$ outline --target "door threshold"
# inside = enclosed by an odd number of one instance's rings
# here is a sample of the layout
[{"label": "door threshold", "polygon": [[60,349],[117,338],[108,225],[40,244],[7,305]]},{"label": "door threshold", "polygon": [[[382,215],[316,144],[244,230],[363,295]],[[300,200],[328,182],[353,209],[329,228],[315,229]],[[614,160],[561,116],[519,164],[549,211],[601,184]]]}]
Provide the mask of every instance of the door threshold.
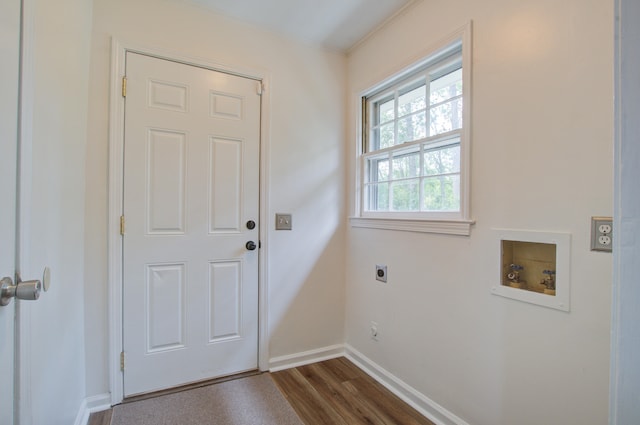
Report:
[{"label": "door threshold", "polygon": [[125,397],[121,403],[124,404],[135,402],[158,397],[190,390],[203,387],[217,384],[225,382],[257,375],[264,373],[256,369],[239,373],[191,383],[179,386],[152,392],[135,395],[129,397]]}]

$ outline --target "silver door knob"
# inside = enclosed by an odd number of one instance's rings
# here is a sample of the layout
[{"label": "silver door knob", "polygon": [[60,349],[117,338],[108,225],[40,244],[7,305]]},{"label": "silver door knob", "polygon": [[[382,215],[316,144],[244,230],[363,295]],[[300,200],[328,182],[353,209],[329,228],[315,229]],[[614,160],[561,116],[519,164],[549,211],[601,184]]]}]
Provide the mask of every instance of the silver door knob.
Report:
[{"label": "silver door knob", "polygon": [[8,305],[13,297],[24,300],[38,300],[42,286],[41,280],[20,281],[14,286],[13,281],[10,277],[5,277],[0,280],[0,306],[4,306]]}]

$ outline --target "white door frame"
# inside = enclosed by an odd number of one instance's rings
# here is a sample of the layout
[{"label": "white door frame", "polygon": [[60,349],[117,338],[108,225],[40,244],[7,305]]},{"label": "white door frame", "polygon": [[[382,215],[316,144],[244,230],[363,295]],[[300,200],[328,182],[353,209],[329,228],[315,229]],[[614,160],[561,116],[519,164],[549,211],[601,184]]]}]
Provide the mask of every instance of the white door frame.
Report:
[{"label": "white door frame", "polygon": [[[0,47],[6,55],[0,68],[0,90],[4,92],[0,108],[0,147],[0,165],[3,169],[3,180],[0,187],[0,195],[3,202],[0,234],[0,238],[3,248],[0,260],[0,278],[8,277],[14,281],[19,259],[17,241],[20,232],[16,232],[19,221],[17,208],[19,193],[19,134],[21,130],[20,121],[20,82],[21,62],[22,4],[21,0],[5,1],[0,8],[3,31],[3,37],[0,41]],[[2,399],[0,405],[0,421],[7,421],[8,425],[18,424],[19,376],[17,369],[19,367],[18,344],[17,298],[7,305],[0,307],[0,360],[2,364],[3,381],[0,390]]]},{"label": "white door frame", "polygon": [[[122,96],[122,78],[125,74],[125,58],[127,52],[133,52],[181,63],[262,81],[263,87],[267,87],[268,75],[264,72],[248,69],[227,66],[205,60],[186,57],[175,52],[168,52],[161,49],[140,46],[135,44],[121,41],[114,38],[112,42],[112,55],[110,85],[109,162],[108,239],[108,257],[109,367],[111,403],[116,404],[123,400],[123,374],[120,369],[120,354],[123,348],[123,336],[122,245],[120,230],[120,219],[123,209],[124,98]],[[267,370],[269,357],[268,348],[268,274],[266,270],[268,251],[268,194],[269,120],[269,90],[263,90],[261,101],[260,138],[260,185],[259,189],[260,225],[260,240],[263,246],[260,250],[258,278],[259,282],[258,366],[260,370]]]},{"label": "white door frame", "polygon": [[[33,274],[34,267],[30,260],[31,218],[32,176],[33,126],[35,54],[35,28],[36,0],[22,0],[22,29],[20,83],[19,156],[19,182],[17,197],[18,211],[17,270],[23,276],[38,276]],[[32,334],[31,306],[21,308],[21,302],[15,299],[17,325],[16,329],[15,392],[16,400],[14,404],[14,423],[21,425],[32,425],[31,412],[33,408],[31,393],[31,387],[38,378],[33,376],[31,366],[37,355],[33,354],[31,338]]]},{"label": "white door frame", "polygon": [[639,376],[640,370],[635,360],[640,350],[638,339],[637,323],[640,318],[638,293],[634,288],[637,282],[630,276],[637,276],[640,266],[634,260],[640,249],[640,245],[636,236],[640,230],[639,217],[634,213],[640,202],[635,188],[632,184],[640,174],[636,166],[634,154],[640,152],[636,137],[638,126],[635,118],[640,111],[640,93],[635,83],[640,65],[640,56],[637,52],[638,45],[636,41],[640,33],[635,21],[640,14],[640,8],[635,0],[616,0],[614,17],[615,21],[614,94],[614,125],[615,129],[614,146],[614,228],[617,232],[613,242],[613,274],[612,297],[609,408],[609,425],[622,425],[632,417],[637,417],[640,410],[636,400],[640,392],[640,383],[633,379],[621,379],[621,377]]}]

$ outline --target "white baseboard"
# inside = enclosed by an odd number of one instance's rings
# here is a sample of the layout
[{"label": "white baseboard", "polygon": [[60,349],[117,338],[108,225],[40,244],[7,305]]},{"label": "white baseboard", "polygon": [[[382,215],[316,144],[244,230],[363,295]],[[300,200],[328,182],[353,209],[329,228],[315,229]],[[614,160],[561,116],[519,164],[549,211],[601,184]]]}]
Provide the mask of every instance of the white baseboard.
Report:
[{"label": "white baseboard", "polygon": [[269,371],[273,372],[305,365],[330,359],[340,357],[345,355],[344,345],[340,344],[299,353],[271,358],[269,361]]},{"label": "white baseboard", "polygon": [[[413,388],[383,368],[349,345],[339,344],[309,351],[276,357],[269,360],[269,371],[274,372],[344,356],[369,375],[401,399],[437,425],[470,425],[446,409]],[[86,398],[82,403],[74,425],[87,425],[88,420],[91,413],[106,410],[111,407],[111,397],[109,393]]]},{"label": "white baseboard", "polygon": [[111,407],[111,395],[107,393],[103,394],[85,398],[82,402],[74,423],[74,425],[87,425],[91,413],[107,410]]},{"label": "white baseboard", "polygon": [[347,343],[344,348],[344,355],[351,361],[369,375],[392,392],[401,399],[437,425],[469,425],[469,424],[446,409],[413,388],[386,370],[372,361]]}]

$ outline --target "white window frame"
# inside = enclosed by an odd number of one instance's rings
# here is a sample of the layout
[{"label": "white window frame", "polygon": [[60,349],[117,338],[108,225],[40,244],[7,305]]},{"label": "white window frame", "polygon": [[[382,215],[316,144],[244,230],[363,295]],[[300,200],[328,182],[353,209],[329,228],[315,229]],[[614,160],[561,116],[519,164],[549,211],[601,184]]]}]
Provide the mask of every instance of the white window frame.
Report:
[{"label": "white window frame", "polygon": [[[357,141],[356,170],[355,215],[350,220],[352,227],[359,227],[433,233],[468,235],[474,222],[470,217],[470,179],[471,117],[471,44],[471,23],[469,23],[425,52],[421,59],[401,69],[373,86],[359,93],[358,128]],[[453,212],[422,211],[418,212],[384,211],[367,211],[365,207],[366,198],[365,187],[367,167],[366,159],[374,154],[366,152],[365,140],[366,140],[363,116],[366,106],[366,99],[386,88],[390,88],[413,76],[417,76],[429,67],[445,63],[450,53],[461,49],[463,90],[462,97],[463,105],[462,128],[459,132],[460,138],[460,210]],[[384,153],[385,148],[375,153]]]}]

